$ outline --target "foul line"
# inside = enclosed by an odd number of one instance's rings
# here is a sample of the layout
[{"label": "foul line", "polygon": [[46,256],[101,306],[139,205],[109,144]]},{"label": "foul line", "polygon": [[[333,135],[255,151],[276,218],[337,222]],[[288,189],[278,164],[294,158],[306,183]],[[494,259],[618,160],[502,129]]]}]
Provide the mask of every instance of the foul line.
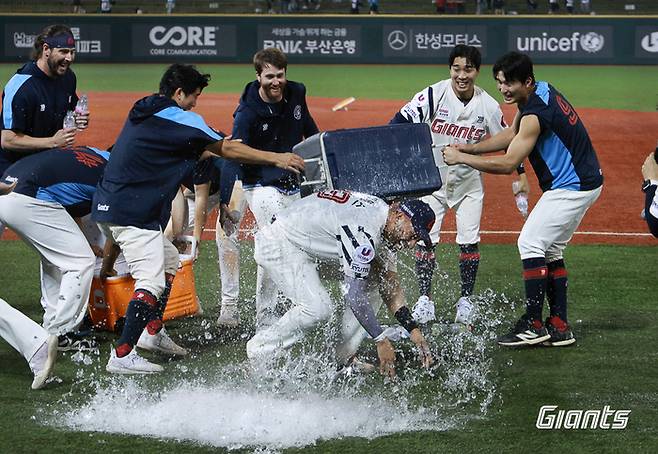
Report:
[{"label": "foul line", "polygon": [[[651,237],[651,233],[635,232],[597,232],[585,231],[581,232],[577,231],[573,235],[596,236],[607,236],[630,237]],[[520,231],[495,231],[481,230],[479,234],[502,235],[520,234]],[[253,233],[255,229],[240,229],[240,233]],[[440,231],[443,234],[457,234],[457,231],[449,230]],[[217,229],[207,228],[203,231],[215,233]]]}]

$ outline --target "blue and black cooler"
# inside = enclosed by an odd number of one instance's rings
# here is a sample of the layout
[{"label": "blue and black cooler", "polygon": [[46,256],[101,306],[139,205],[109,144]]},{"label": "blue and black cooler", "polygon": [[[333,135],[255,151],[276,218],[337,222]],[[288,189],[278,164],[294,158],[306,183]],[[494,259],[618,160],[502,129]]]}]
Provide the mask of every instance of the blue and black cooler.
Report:
[{"label": "blue and black cooler", "polygon": [[345,129],[322,132],[310,137],[294,147],[292,151],[304,158],[307,167],[301,178],[302,197],[320,190],[340,189],[371,194],[386,200],[392,200],[427,195],[440,189],[442,181],[432,153],[432,140],[428,124],[399,124],[365,128]]}]

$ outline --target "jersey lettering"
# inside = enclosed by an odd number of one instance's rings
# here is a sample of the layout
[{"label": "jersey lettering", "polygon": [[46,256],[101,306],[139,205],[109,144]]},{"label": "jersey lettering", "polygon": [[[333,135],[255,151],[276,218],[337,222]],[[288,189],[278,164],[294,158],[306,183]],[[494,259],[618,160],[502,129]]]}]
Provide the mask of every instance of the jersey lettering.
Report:
[{"label": "jersey lettering", "polygon": [[346,203],[350,198],[350,193],[346,191],[342,190],[324,190],[326,191],[321,191],[316,194],[318,198],[330,200],[340,204]]},{"label": "jersey lettering", "polygon": [[446,135],[467,140],[479,141],[485,134],[486,130],[482,128],[478,128],[474,126],[460,126],[452,123],[448,123],[444,120],[436,117],[431,126],[432,133]]},{"label": "jersey lettering", "polygon": [[573,126],[577,123],[578,117],[576,113],[568,102],[558,95],[556,95],[556,100],[561,110],[568,118],[569,124]]}]

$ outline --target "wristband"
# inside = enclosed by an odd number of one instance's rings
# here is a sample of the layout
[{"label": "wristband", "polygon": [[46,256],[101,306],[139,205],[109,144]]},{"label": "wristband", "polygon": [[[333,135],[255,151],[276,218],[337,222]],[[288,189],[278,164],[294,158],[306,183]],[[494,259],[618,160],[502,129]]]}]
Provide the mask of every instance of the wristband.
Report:
[{"label": "wristband", "polygon": [[413,329],[418,328],[418,324],[414,319],[410,311],[406,306],[403,306],[395,312],[394,317],[399,321],[400,325],[404,328],[410,333]]}]

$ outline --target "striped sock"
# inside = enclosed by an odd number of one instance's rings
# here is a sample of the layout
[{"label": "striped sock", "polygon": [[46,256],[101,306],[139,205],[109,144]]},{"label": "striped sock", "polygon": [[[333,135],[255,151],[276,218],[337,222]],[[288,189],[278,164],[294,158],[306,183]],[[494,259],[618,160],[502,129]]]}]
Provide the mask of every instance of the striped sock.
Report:
[{"label": "striped sock", "polygon": [[459,245],[460,249],[459,265],[461,280],[461,296],[468,296],[472,295],[479,266],[480,256],[478,244],[473,244]]},{"label": "striped sock", "polygon": [[154,311],[152,311],[151,319],[148,322],[146,326],[147,330],[150,335],[155,335],[162,329],[163,323],[163,317],[170,294],[175,274],[165,273],[165,287],[161,297],[158,301]]},{"label": "striped sock", "polygon": [[532,258],[523,260],[523,274],[526,297],[526,314],[532,320],[541,320],[542,316],[542,311],[546,289],[548,272],[546,265],[545,258]]},{"label": "striped sock", "polygon": [[559,317],[562,321],[567,322],[567,297],[568,277],[563,258],[547,264],[548,273],[547,286],[547,297],[550,310],[550,315]]},{"label": "striped sock", "polygon": [[[157,302],[155,296],[146,290],[140,289],[136,289],[126,311],[126,321],[121,335],[117,343],[119,347],[117,347],[117,356],[120,357],[127,355],[137,342],[148,321],[151,317]],[[126,351],[124,345],[128,345],[130,349]],[[119,349],[121,349],[121,355]]]}]

